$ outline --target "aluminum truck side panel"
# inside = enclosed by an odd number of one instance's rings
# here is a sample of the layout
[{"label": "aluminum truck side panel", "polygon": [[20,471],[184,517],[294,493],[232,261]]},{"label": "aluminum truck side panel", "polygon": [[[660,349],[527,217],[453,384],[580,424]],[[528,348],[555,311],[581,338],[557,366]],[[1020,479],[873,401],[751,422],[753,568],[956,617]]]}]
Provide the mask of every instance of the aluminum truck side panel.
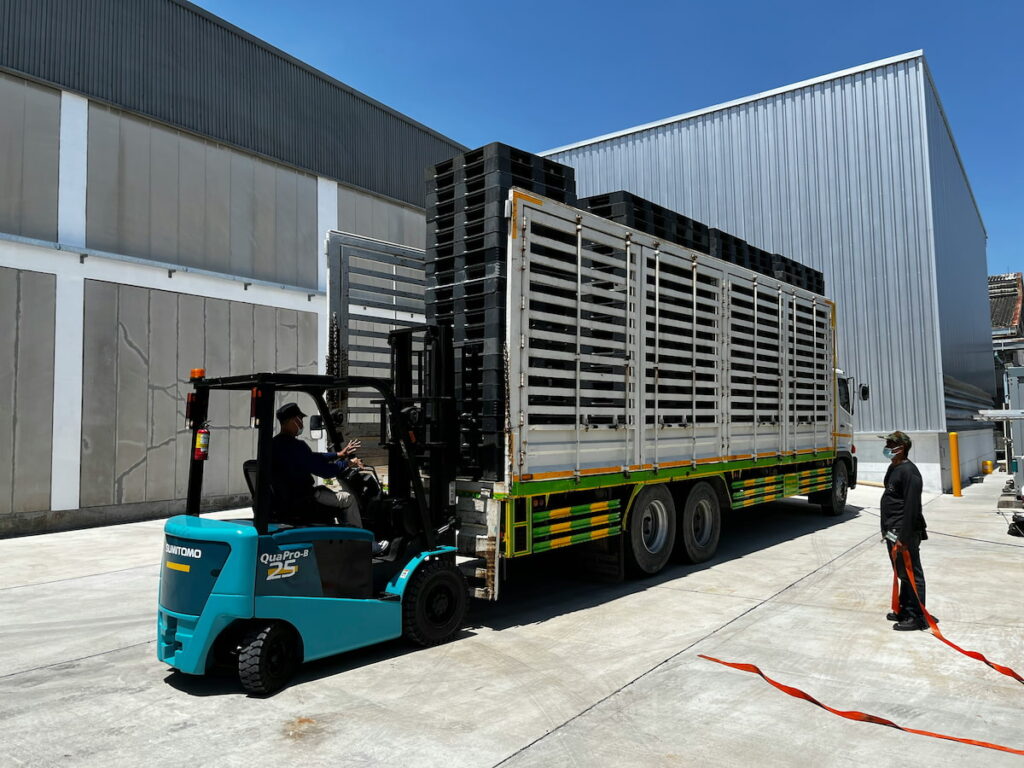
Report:
[{"label": "aluminum truck side panel", "polygon": [[507,337],[511,484],[515,488],[536,482],[628,473],[634,483],[642,473],[690,475],[713,464],[718,471],[832,457],[835,451],[834,346],[832,303],[824,297],[549,200],[514,190],[508,252]]}]

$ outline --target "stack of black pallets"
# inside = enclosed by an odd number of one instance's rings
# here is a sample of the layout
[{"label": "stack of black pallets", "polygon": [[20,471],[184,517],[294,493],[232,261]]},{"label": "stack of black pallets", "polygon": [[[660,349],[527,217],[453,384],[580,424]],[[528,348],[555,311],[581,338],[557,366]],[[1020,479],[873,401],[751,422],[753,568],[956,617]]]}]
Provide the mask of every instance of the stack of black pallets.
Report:
[{"label": "stack of black pallets", "polygon": [[573,206],[577,205],[574,169],[497,142],[434,165],[427,173],[427,321],[453,326],[455,345],[456,387],[462,432],[462,471],[490,480],[504,479],[505,455],[505,420],[507,396],[505,389],[505,316],[508,222],[504,209],[510,188],[517,187]]},{"label": "stack of black pallets", "polygon": [[580,199],[579,206],[597,215],[664,240],[669,241],[817,293],[824,293],[823,274],[793,260],[755,247],[743,239],[718,229],[709,228],[702,223],[621,189],[615,192]]},{"label": "stack of black pallets", "polygon": [[620,191],[584,198],[579,202],[581,207],[597,215],[651,235],[710,255],[710,231],[706,225],[626,191]]}]

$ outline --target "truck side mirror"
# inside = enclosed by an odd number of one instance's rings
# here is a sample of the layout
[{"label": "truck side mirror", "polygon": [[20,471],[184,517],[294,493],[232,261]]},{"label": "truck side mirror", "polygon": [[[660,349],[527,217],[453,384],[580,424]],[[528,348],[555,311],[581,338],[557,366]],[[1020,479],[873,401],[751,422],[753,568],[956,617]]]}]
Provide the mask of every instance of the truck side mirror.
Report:
[{"label": "truck side mirror", "polygon": [[862,384],[859,390],[859,396],[862,401],[868,401],[870,393],[870,389],[868,385]]},{"label": "truck side mirror", "polygon": [[309,421],[310,437],[315,440],[320,440],[323,436],[324,423],[321,415],[317,414],[315,415],[311,415]]}]

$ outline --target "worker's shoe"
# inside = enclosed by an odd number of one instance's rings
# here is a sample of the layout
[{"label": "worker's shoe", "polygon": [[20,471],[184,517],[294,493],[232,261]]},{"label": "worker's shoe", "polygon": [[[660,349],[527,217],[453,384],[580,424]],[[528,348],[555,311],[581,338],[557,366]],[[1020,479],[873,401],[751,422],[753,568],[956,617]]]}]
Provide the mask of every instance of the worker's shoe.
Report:
[{"label": "worker's shoe", "polygon": [[388,540],[375,541],[372,548],[372,555],[375,557],[381,557],[387,554],[390,543]]},{"label": "worker's shoe", "polygon": [[886,616],[886,620],[893,622],[897,622],[901,621],[907,617],[907,614],[900,612],[899,613],[890,611]]},{"label": "worker's shoe", "polygon": [[912,616],[908,616],[893,625],[893,629],[897,631],[908,631],[923,630],[929,626],[923,617]]}]

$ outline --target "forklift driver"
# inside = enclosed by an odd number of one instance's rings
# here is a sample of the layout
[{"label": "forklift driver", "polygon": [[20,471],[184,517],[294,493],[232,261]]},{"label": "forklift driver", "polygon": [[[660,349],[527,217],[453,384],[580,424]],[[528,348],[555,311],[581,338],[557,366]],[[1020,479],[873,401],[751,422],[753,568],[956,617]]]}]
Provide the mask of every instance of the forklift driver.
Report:
[{"label": "forklift driver", "polygon": [[[295,402],[280,406],[276,413],[281,430],[273,439],[271,484],[277,507],[284,519],[280,522],[296,524],[329,523],[336,519],[344,526],[363,527],[358,505],[350,490],[334,490],[323,485],[313,485],[313,476],[324,478],[338,478],[350,467],[361,469],[364,464],[354,455],[362,445],[359,441],[350,441],[343,450],[333,453],[314,453],[306,442],[297,438],[302,434],[304,414]],[[374,546],[374,555],[384,554],[389,542],[381,541]]]}]

